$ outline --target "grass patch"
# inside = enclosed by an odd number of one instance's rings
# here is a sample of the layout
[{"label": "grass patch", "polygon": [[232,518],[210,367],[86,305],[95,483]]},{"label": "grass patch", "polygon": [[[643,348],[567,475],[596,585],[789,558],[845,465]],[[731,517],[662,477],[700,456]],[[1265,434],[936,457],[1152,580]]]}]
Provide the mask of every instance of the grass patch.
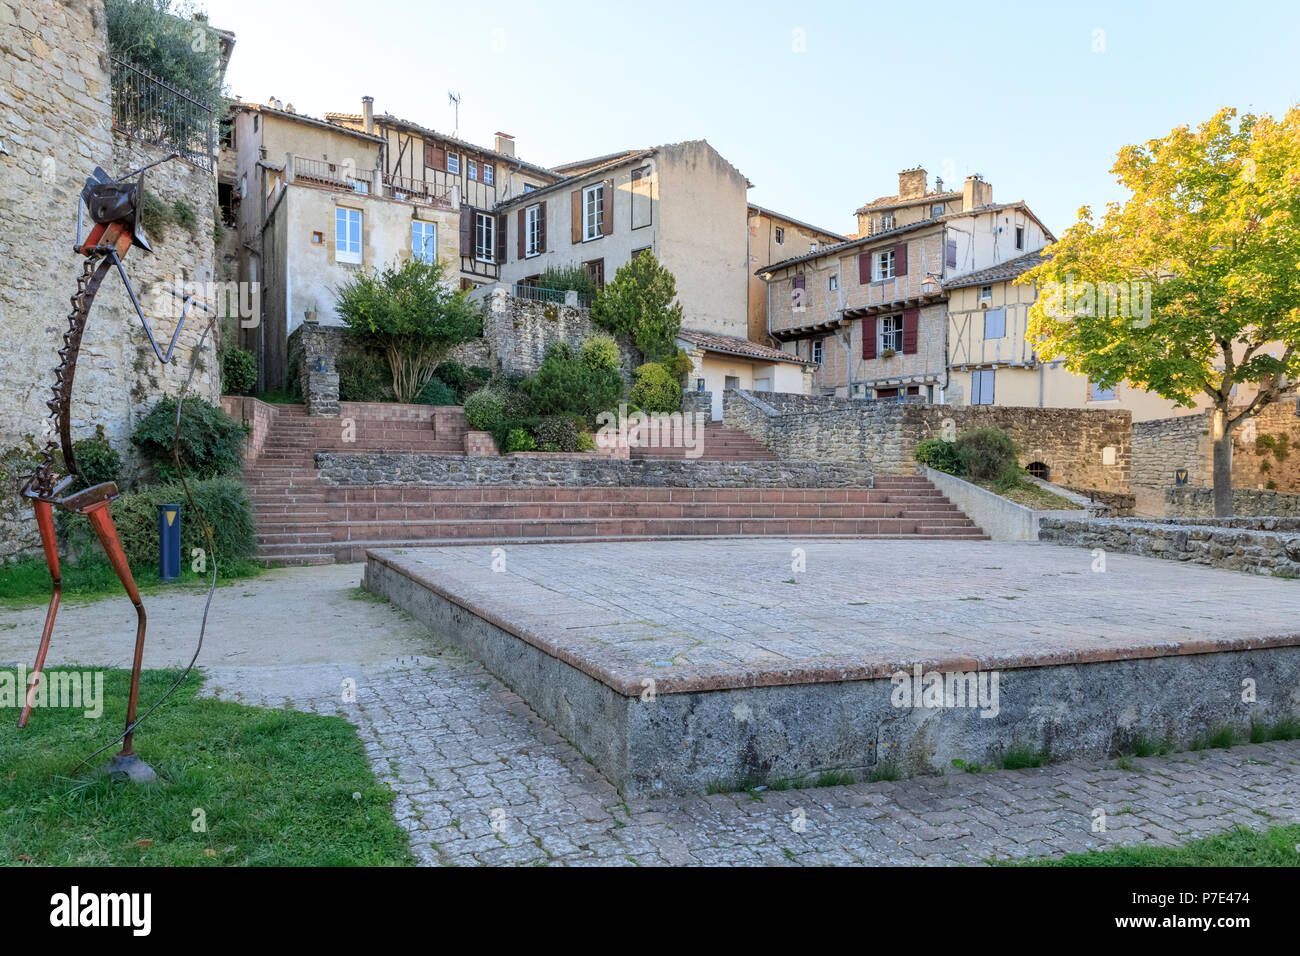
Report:
[{"label": "grass patch", "polygon": [[869,782],[896,781],[902,779],[902,774],[895,762],[892,759],[888,761],[879,761],[871,771],[868,777]]},{"label": "grass patch", "polygon": [[843,786],[850,785],[856,782],[854,774],[848,771],[825,771],[820,774],[817,780],[817,786],[822,787]]},{"label": "grass patch", "polygon": [[[0,566],[0,607],[21,608],[47,605],[51,593],[51,583],[48,569],[43,556],[28,556]],[[64,600],[92,601],[112,596],[125,596],[125,590],[106,558],[96,555],[73,564],[61,563],[61,569]],[[202,575],[194,572],[183,562],[179,581],[165,584],[160,580],[158,566],[133,567],[132,571],[138,588],[144,594],[177,587],[205,589],[211,581],[210,570]],[[223,559],[220,563],[221,576],[217,584],[254,577],[266,570],[252,561]]]},{"label": "grass patch", "polygon": [[1189,743],[1188,750],[1197,751],[1209,749],[1229,749],[1242,740],[1235,729],[1229,726],[1225,726],[1204,733],[1198,736]]},{"label": "grass patch", "polygon": [[1045,749],[1035,750],[1027,746],[1017,745],[1009,748],[1002,759],[1002,769],[1013,770],[1041,767],[1050,762],[1050,753]]},{"label": "grass patch", "polygon": [[300,405],[304,404],[302,396],[286,389],[266,390],[253,397],[267,404]]},{"label": "grass patch", "polygon": [[1300,718],[1286,717],[1271,725],[1252,722],[1250,736],[1250,743],[1264,743],[1272,741],[1286,741],[1300,739]]},{"label": "grass patch", "polygon": [[1172,744],[1167,740],[1160,740],[1144,736],[1138,736],[1133,743],[1133,755],[1140,758],[1165,755],[1172,752]]},{"label": "grass patch", "polygon": [[1016,481],[1001,480],[972,482],[987,490],[1016,503],[1035,510],[1082,510],[1081,506],[1034,483],[1019,477]]},{"label": "grass patch", "polygon": [[1181,847],[1126,847],[1068,855],[1062,858],[1024,861],[996,861],[1003,865],[1068,867],[1129,867],[1134,866],[1151,867],[1206,866],[1222,867],[1257,866],[1300,866],[1300,824],[1256,831],[1242,827],[1211,837],[1193,840]]},{"label": "grass patch", "polygon": [[[246,706],[196,697],[200,679],[188,679],[139,730],[135,748],[166,782],[143,786],[84,776],[74,780],[66,776],[83,757],[109,741],[123,726],[129,671],[105,671],[103,720],[87,720],[80,709],[35,710],[28,728],[20,731],[6,715],[0,734],[0,864],[136,866],[247,865],[315,866],[412,864],[406,833],[393,819],[391,790],[376,782],[354,728],[341,718]],[[152,671],[142,674],[141,705],[152,704],[177,676],[176,672]],[[207,832],[195,832],[196,809],[202,810]]]}]

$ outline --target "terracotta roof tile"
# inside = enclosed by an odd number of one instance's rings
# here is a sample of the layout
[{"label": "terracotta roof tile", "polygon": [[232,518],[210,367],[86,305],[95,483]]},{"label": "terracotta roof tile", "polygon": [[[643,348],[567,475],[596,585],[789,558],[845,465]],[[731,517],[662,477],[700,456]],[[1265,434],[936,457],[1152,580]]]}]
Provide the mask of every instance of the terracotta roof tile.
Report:
[{"label": "terracotta roof tile", "polygon": [[780,350],[756,343],[748,339],[697,330],[683,329],[678,334],[679,338],[692,342],[705,350],[769,361],[780,361],[793,364],[808,365],[812,363]]}]

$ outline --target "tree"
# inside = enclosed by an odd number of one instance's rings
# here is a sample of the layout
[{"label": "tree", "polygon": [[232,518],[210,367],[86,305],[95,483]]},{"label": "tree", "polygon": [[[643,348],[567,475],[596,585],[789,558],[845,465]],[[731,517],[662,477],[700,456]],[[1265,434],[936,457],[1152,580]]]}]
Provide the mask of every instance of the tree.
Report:
[{"label": "tree", "polygon": [[[1044,252],[1051,258],[1019,277],[1020,284],[1037,283],[1040,292],[1030,312],[1029,331],[1040,359],[1062,358],[1066,367],[1105,388],[1124,380],[1188,408],[1204,395],[1210,402],[1215,513],[1230,517],[1232,433],[1237,426],[1298,387],[1300,331],[1300,108],[1292,107],[1281,120],[1223,110],[1194,130],[1184,125],[1162,138],[1122,149],[1112,170],[1131,195],[1124,203],[1111,203],[1099,223],[1086,205],[1079,210],[1079,222]],[[1254,396],[1234,407],[1233,390],[1238,385],[1256,387]]]},{"label": "tree", "polygon": [[675,277],[646,249],[617,270],[614,279],[597,296],[590,311],[594,322],[615,333],[629,336],[647,359],[654,360],[673,354],[675,350],[675,338],[681,327],[683,309],[676,299]]},{"label": "tree", "polygon": [[388,358],[396,401],[414,403],[450,349],[481,334],[482,315],[463,291],[453,291],[446,285],[441,265],[412,258],[379,271],[363,272],[338,290],[337,312],[349,328],[350,338],[362,345],[383,351]]}]

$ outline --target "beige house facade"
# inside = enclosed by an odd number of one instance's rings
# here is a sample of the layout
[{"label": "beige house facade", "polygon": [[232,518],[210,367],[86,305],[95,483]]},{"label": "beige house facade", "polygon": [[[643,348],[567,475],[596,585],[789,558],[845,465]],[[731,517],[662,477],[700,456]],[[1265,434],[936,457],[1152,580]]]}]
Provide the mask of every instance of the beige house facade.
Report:
[{"label": "beige house facade", "polygon": [[749,276],[748,305],[748,337],[756,343],[776,347],[780,344],[769,334],[767,326],[768,319],[767,284],[756,271],[765,264],[796,254],[810,252],[846,241],[848,237],[807,223],[751,203],[748,207]]}]

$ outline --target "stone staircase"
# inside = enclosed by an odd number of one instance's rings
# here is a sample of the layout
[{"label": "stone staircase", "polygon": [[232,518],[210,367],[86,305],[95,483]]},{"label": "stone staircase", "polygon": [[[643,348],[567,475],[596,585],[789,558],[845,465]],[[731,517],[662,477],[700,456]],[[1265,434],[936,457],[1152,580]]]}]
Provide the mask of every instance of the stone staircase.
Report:
[{"label": "stone staircase", "polygon": [[[774,461],[778,458],[764,445],[739,429],[725,427],[721,423],[711,422],[706,424],[697,460],[732,461]],[[628,450],[632,459],[658,459],[681,460],[686,459],[686,449],[682,447],[636,447]]]},{"label": "stone staircase", "polygon": [[[872,488],[721,488],[482,486],[327,487],[321,483],[313,460],[317,451],[446,454],[463,454],[465,425],[460,409],[343,404],[341,419],[308,418],[302,408],[282,408],[267,436],[261,455],[247,465],[244,475],[255,504],[260,559],[267,563],[297,565],[363,560],[367,548],[421,546],[749,535],[807,537],[905,538],[982,540],[984,533],[922,477],[879,477]],[[733,435],[718,434],[712,454],[756,454]]]}]

